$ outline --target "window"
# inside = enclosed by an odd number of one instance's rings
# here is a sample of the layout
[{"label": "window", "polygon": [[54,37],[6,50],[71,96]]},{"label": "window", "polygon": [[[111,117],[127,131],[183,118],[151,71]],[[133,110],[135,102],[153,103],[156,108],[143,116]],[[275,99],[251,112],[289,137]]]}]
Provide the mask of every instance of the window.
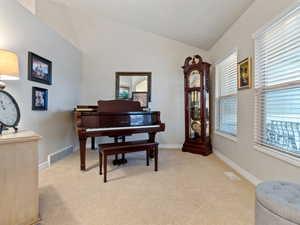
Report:
[{"label": "window", "polygon": [[260,146],[264,146],[300,158],[300,3],[294,8],[267,27],[260,31],[255,36],[255,73],[256,77],[255,81],[256,93],[255,99],[256,103],[255,128],[255,142]]},{"label": "window", "polygon": [[216,65],[216,130],[227,134],[236,135],[237,131],[237,51],[235,51],[227,57],[222,61]]}]

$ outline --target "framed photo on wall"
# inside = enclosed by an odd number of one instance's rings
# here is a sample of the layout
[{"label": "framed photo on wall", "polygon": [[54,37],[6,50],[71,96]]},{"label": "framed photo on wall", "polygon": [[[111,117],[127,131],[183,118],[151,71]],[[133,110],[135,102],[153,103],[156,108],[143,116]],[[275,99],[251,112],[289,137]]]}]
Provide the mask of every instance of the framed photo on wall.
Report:
[{"label": "framed photo on wall", "polygon": [[47,111],[48,109],[48,90],[46,89],[35,87],[33,87],[32,90],[32,110],[37,111]]},{"label": "framed photo on wall", "polygon": [[142,108],[148,108],[148,100],[149,100],[148,96],[148,92],[132,92],[132,99],[133,101],[137,101],[140,102]]},{"label": "framed photo on wall", "polygon": [[249,57],[238,63],[238,88],[239,90],[243,89],[252,88],[252,62],[251,57]]},{"label": "framed photo on wall", "polygon": [[131,89],[127,86],[120,86],[118,99],[128,99],[129,97],[129,89]]},{"label": "framed photo on wall", "polygon": [[31,52],[29,52],[28,55],[28,80],[29,80],[45,84],[50,85],[52,84],[52,62]]}]

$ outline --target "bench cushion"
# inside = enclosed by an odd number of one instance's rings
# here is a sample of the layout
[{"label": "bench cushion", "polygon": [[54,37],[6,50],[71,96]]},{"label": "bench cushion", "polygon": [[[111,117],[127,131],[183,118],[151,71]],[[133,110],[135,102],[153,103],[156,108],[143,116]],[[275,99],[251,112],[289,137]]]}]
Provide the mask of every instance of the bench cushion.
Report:
[{"label": "bench cushion", "polygon": [[268,182],[264,182],[258,185],[256,189],[256,200],[263,206],[275,214],[297,224],[300,224],[300,185],[286,182],[279,182],[272,181]]}]

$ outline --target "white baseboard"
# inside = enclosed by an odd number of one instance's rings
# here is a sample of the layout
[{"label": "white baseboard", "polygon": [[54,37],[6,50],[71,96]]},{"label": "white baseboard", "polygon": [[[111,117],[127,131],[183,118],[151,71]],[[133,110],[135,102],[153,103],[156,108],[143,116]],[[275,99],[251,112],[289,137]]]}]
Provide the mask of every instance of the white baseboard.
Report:
[{"label": "white baseboard", "polygon": [[250,182],[256,186],[257,185],[262,182],[262,181],[244,169],[240,167],[240,166],[230,159],[220,152],[214,149],[213,151],[215,155],[223,161],[229,166],[232,168],[238,173]]},{"label": "white baseboard", "polygon": [[[42,163],[40,163],[38,167],[39,171],[42,171],[43,169],[50,168],[51,166],[51,158],[60,154],[66,151],[70,151],[71,148],[73,153],[75,150],[75,148],[71,145],[69,146],[68,146],[55,152],[48,155],[47,159],[48,160]],[[60,158],[61,159],[64,157]],[[63,157],[63,154],[62,155]]]},{"label": "white baseboard", "polygon": [[45,169],[50,167],[49,164],[49,162],[47,161],[44,162],[39,164],[38,168],[39,170],[39,172]]},{"label": "white baseboard", "polygon": [[172,149],[181,149],[182,145],[178,144],[161,144],[160,143],[159,148]]}]

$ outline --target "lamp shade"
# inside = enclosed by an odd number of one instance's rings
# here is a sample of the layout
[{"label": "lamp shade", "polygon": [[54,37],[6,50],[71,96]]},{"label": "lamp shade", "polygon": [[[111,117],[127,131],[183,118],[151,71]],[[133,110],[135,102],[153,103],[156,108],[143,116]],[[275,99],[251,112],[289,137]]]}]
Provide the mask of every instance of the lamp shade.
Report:
[{"label": "lamp shade", "polygon": [[11,52],[3,50],[0,50],[0,80],[15,80],[19,79],[19,64],[17,55]]}]

